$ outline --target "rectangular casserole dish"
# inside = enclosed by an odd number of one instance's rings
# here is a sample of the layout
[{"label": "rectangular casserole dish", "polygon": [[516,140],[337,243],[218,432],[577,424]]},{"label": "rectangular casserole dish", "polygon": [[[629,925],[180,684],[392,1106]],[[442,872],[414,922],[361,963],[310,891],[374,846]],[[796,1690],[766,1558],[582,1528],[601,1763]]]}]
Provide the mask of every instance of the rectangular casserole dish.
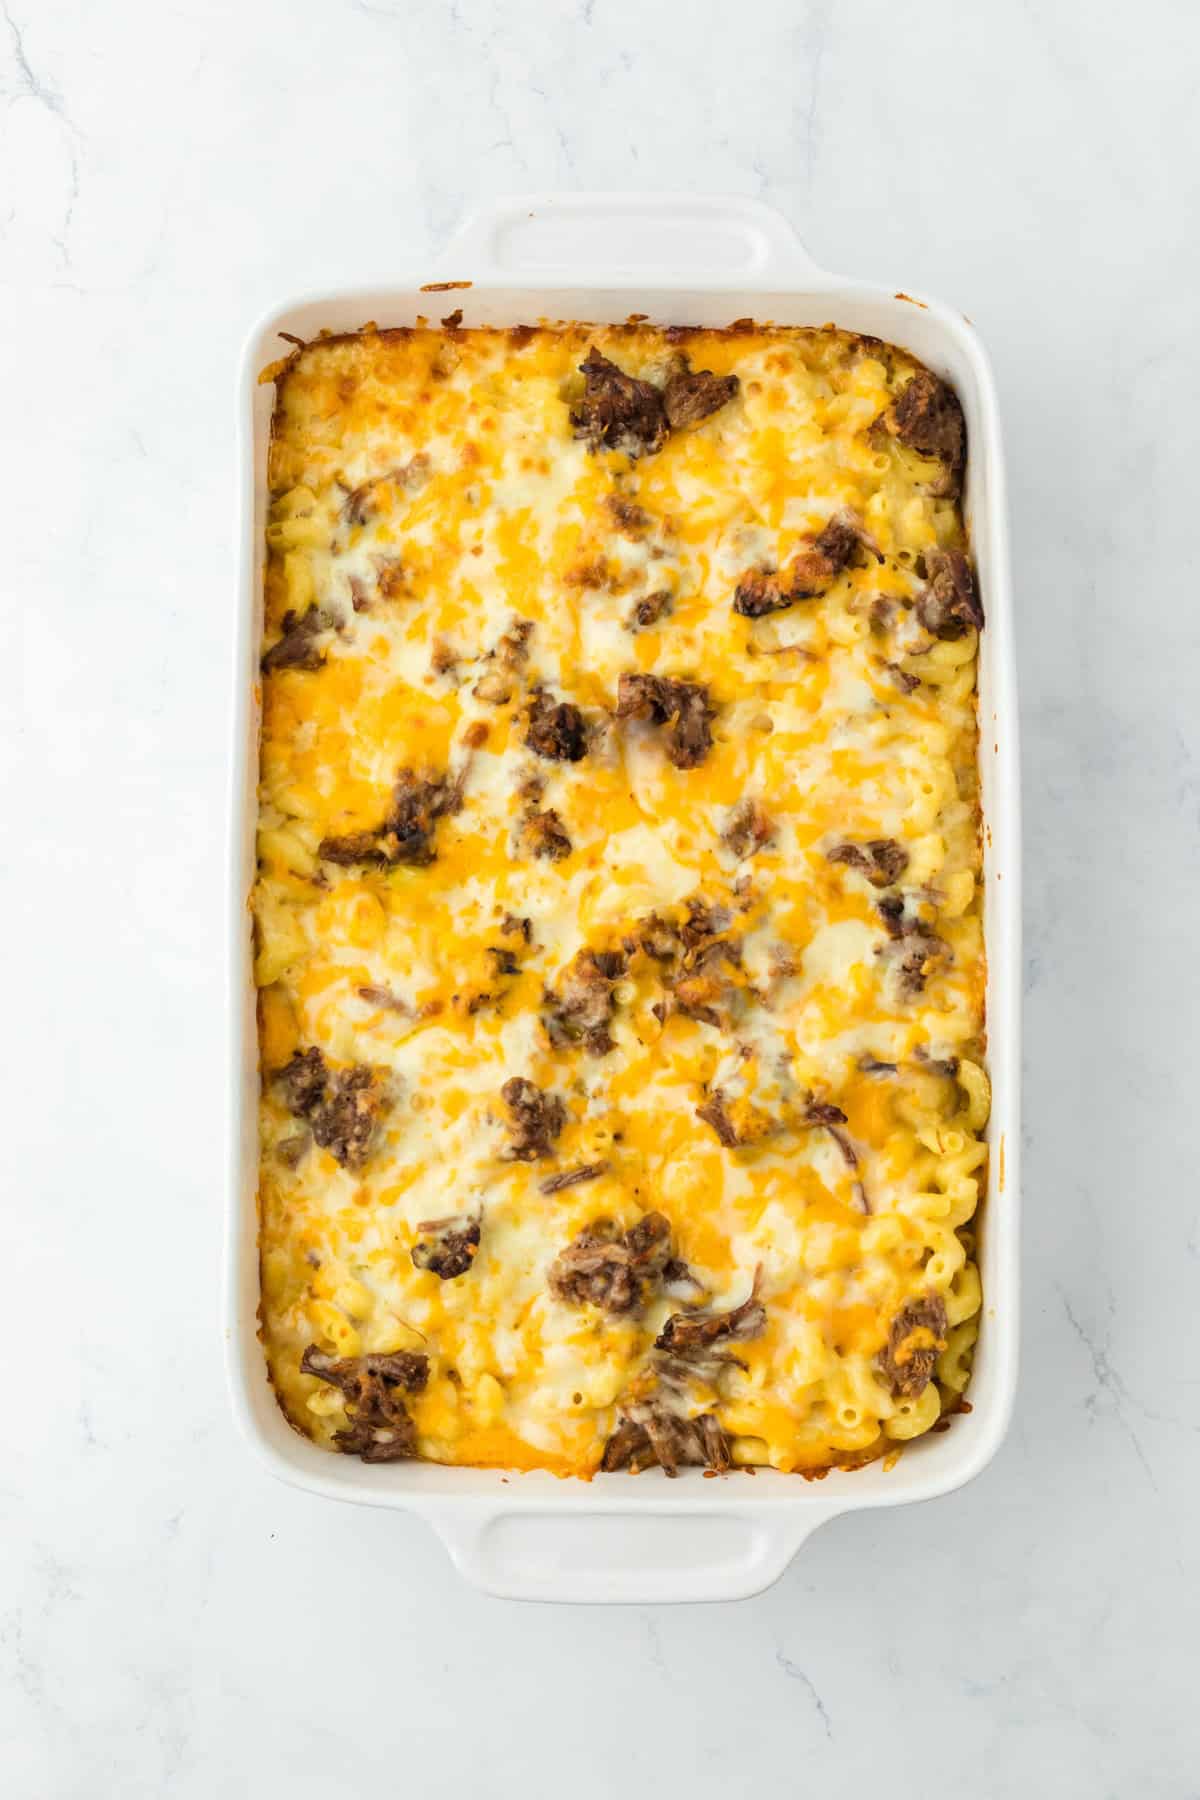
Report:
[{"label": "rectangular casserole dish", "polygon": [[[421,281],[385,282],[282,307],[255,329],[246,348],[240,403],[242,502],[232,810],[233,896],[230,951],[233,1091],[227,1292],[230,1375],[238,1418],[274,1474],[327,1496],[413,1510],[436,1527],[461,1571],[485,1590],[509,1597],[629,1601],[706,1600],[747,1596],[775,1580],[813,1528],[838,1512],[931,1497],[968,1481],[993,1455],[1007,1423],[1016,1376],[1019,923],[1016,713],[1002,460],[993,384],[987,359],[969,323],[945,308],[818,272],[780,216],[752,202],[684,197],[596,196],[503,201],[466,225]],[[257,1335],[257,1054],[247,898],[253,877],[266,465],[273,392],[256,378],[279,354],[281,330],[304,339],[365,324],[405,325],[446,305],[445,283],[468,324],[512,325],[546,318],[619,322],[635,311],[663,324],[723,325],[746,316],[792,325],[834,324],[900,345],[954,384],[965,410],[970,439],[965,508],[988,624],[981,641],[979,711],[983,809],[992,1171],[982,1242],[984,1313],[968,1412],[949,1431],[913,1443],[890,1471],[879,1463],[814,1482],[766,1471],[709,1482],[695,1469],[669,1484],[658,1470],[580,1481],[415,1463],[372,1466],[332,1456],[292,1431],[275,1402]]]}]

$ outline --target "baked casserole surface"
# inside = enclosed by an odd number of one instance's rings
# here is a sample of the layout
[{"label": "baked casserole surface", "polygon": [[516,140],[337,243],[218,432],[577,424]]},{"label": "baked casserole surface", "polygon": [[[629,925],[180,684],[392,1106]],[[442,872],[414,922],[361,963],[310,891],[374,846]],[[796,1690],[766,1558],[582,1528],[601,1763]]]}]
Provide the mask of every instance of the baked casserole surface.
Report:
[{"label": "baked casserole surface", "polygon": [[960,513],[966,430],[953,393],[901,350],[831,329],[556,326],[467,330],[455,314],[441,325],[317,339],[276,364],[263,650],[258,876],[254,896],[261,1063],[261,1323],[270,1376],[289,1421],[322,1445],[380,1462],[405,1457],[589,1475],[600,1468],[765,1465],[806,1474],[886,1456],[962,1407],[981,1305],[973,1228],[987,1162],[975,673],[981,610]]}]

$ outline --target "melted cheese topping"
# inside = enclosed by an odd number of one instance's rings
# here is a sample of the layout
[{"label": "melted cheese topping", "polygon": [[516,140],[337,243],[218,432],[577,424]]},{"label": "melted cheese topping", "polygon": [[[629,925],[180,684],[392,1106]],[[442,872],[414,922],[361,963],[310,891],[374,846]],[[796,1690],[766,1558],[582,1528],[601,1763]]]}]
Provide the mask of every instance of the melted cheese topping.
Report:
[{"label": "melted cheese topping", "polygon": [[[635,326],[502,331],[413,329],[314,342],[276,369],[265,645],[314,607],[313,667],[270,667],[263,680],[260,859],[255,905],[261,1032],[262,1332],[273,1382],[290,1421],[323,1444],[348,1423],[342,1393],[299,1369],[307,1345],[338,1357],[413,1348],[429,1356],[428,1386],[408,1402],[422,1457],[589,1475],[678,1300],[659,1293],[624,1316],[554,1297],[547,1268],[579,1231],[602,1217],[624,1230],[651,1208],[670,1220],[674,1247],[719,1310],[742,1302],[756,1280],[768,1321],[706,1397],[740,1461],[809,1472],[874,1456],[935,1423],[965,1387],[980,1295],[969,1230],[984,1173],[983,952],[979,912],[974,633],[939,644],[916,621],[922,553],[962,545],[961,517],[922,461],[873,427],[917,365],[895,349],[834,331],[744,329],[686,334],[692,367],[740,377],[737,397],[651,454],[589,448],[569,422],[589,344],[637,376],[662,382],[678,349],[658,329]],[[662,963],[635,948],[616,987],[608,1053],[550,1041],[545,1000],[579,950],[619,949],[651,913],[678,925],[695,897],[724,910],[735,947],[714,1021],[670,1003]],[[355,1168],[304,1137],[276,1071],[313,1045],[333,1069],[367,1064],[389,1099],[369,1155]],[[428,865],[338,865],[319,854],[323,839],[379,829],[399,771],[462,780],[462,806],[436,821]],[[734,613],[736,583],[752,568],[781,569],[845,508],[870,542],[820,595],[758,620]],[[619,677],[635,671],[706,684],[714,711],[712,747],[697,768],[674,767],[661,725],[614,716]],[[905,914],[942,943],[918,992],[907,991],[873,885],[829,849],[881,839],[903,846]],[[897,1311],[933,1293],[948,1324],[935,1380],[918,1399],[895,1394],[879,1364]],[[515,1075],[561,1097],[567,1119],[547,1158],[516,1161],[501,1087]],[[534,687],[582,708],[590,743],[579,762],[541,759],[524,742]],[[422,1221],[477,1213],[479,1253],[455,1280],[413,1265]],[[532,854],[526,821],[533,806],[556,812],[571,849],[560,861]],[[740,858],[722,836],[747,798],[767,817],[770,839]],[[745,1142],[728,1148],[696,1111],[717,1093]],[[813,1099],[840,1107],[854,1164],[834,1133],[803,1121]],[[600,1160],[600,1178],[544,1194],[547,1175]],[[531,622],[523,660],[503,647],[515,619]],[[638,600],[668,594],[657,622],[636,626]]]}]

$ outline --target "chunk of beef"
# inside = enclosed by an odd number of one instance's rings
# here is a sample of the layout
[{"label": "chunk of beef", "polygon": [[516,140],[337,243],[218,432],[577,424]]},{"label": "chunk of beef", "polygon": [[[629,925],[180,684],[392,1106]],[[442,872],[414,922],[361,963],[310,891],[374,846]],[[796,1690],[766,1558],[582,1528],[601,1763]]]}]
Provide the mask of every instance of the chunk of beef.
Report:
[{"label": "chunk of beef", "polygon": [[356,991],[359,998],[368,1004],[401,1015],[410,1015],[412,1010],[409,1004],[387,987],[371,984],[358,986]]},{"label": "chunk of beef", "polygon": [[789,566],[787,587],[792,600],[816,597],[825,591],[840,572],[848,565],[861,538],[861,528],[851,514],[843,513],[831,518],[814,541],[810,549],[799,554]]},{"label": "chunk of beef", "polygon": [[658,623],[672,611],[673,598],[669,590],[663,589],[645,596],[636,603],[627,624],[629,629],[648,629]]},{"label": "chunk of beef", "polygon": [[404,1351],[344,1358],[330,1357],[311,1344],[302,1356],[300,1370],[338,1388],[345,1397],[349,1428],[334,1433],[334,1441],[344,1453],[359,1455],[365,1462],[386,1462],[414,1456],[416,1449],[416,1433],[403,1396],[422,1392],[428,1380],[428,1358],[422,1353]]},{"label": "chunk of beef", "polygon": [[587,745],[586,728],[583,714],[577,706],[566,702],[555,703],[544,690],[539,689],[534,692],[529,706],[526,742],[535,753],[546,759],[577,762],[585,756]]},{"label": "chunk of beef", "polygon": [[413,491],[424,485],[430,475],[430,459],[425,453],[418,453],[406,464],[369,479],[350,492],[342,507],[342,516],[348,524],[356,526],[362,525],[379,510],[379,490],[385,482]]},{"label": "chunk of beef", "polygon": [[817,597],[825,592],[848,563],[862,537],[862,528],[852,514],[842,512],[830,519],[808,549],[798,554],[785,570],[773,572],[759,569],[749,572],[741,578],[735,591],[734,612],[746,617],[757,618],[789,607],[798,601]]},{"label": "chunk of beef", "polygon": [[261,658],[263,672],[272,672],[287,668],[315,671],[323,665],[326,656],[315,641],[324,632],[333,628],[335,621],[332,615],[320,607],[312,606],[301,616],[291,609],[283,616],[281,637]]},{"label": "chunk of beef", "polygon": [[940,1057],[933,1057],[925,1046],[919,1045],[913,1050],[914,1060],[920,1064],[926,1072],[951,1079],[956,1078],[959,1071],[959,1060],[956,1056]]},{"label": "chunk of beef", "polygon": [[939,1295],[930,1294],[904,1305],[892,1320],[887,1344],[878,1357],[878,1368],[896,1398],[916,1398],[924,1391],[934,1373],[938,1355],[946,1346],[947,1319],[944,1303]]},{"label": "chunk of beef", "polygon": [[619,678],[616,717],[647,719],[657,725],[666,725],[665,743],[669,760],[679,769],[692,769],[702,762],[712,745],[711,721],[717,714],[710,704],[707,685],[649,674],[624,673]]},{"label": "chunk of beef", "polygon": [[627,1470],[633,1473],[658,1464],[669,1478],[675,1478],[681,1465],[700,1465],[724,1474],[732,1464],[728,1442],[715,1414],[707,1413],[691,1419],[679,1414],[663,1403],[635,1405],[624,1414],[605,1446],[600,1467],[605,1472]]},{"label": "chunk of beef", "polygon": [[295,1169],[311,1145],[311,1135],[307,1129],[302,1130],[278,1142],[275,1146],[275,1156],[286,1167]]},{"label": "chunk of beef", "polygon": [[803,1122],[808,1125],[821,1127],[841,1125],[846,1123],[847,1116],[844,1111],[833,1103],[819,1101],[810,1098],[804,1107]]},{"label": "chunk of beef", "polygon": [[458,1278],[472,1267],[481,1239],[481,1220],[479,1214],[460,1214],[419,1223],[417,1228],[420,1235],[410,1251],[414,1267],[434,1274],[444,1281]]},{"label": "chunk of beef", "polygon": [[663,404],[669,426],[673,431],[695,424],[710,416],[730,401],[737,394],[740,384],[737,375],[719,376],[709,371],[691,371],[685,356],[681,367],[668,379],[663,392]]},{"label": "chunk of beef", "polygon": [[390,867],[401,865],[425,866],[435,861],[434,831],[439,818],[458,812],[462,802],[464,774],[452,780],[447,776],[419,777],[412,769],[400,770],[385,821],[376,829],[323,838],[319,846],[319,856],[336,864]]},{"label": "chunk of beef", "polygon": [[846,1130],[847,1116],[841,1108],[831,1102],[819,1101],[810,1096],[807,1101],[801,1114],[801,1123],[807,1126],[825,1130],[837,1144],[848,1167],[856,1170],[859,1165],[858,1152],[853,1140]]},{"label": "chunk of beef", "polygon": [[693,951],[685,949],[683,966],[668,984],[675,1006],[686,1015],[722,1029],[731,1028],[746,990],[733,978],[741,956],[740,943],[718,940]]},{"label": "chunk of beef", "polygon": [[376,586],[379,596],[385,600],[393,601],[409,597],[411,592],[408,570],[399,558],[376,558],[378,570]]},{"label": "chunk of beef", "polygon": [[960,486],[966,451],[966,430],[961,405],[952,389],[928,370],[920,370],[908,381],[884,419],[895,437],[921,455],[935,457],[945,465],[945,476],[934,491],[956,495]]},{"label": "chunk of beef", "polygon": [[364,865],[369,866],[387,866],[388,860],[380,845],[380,831],[368,829],[346,834],[325,836],[320,842],[319,851],[321,858],[340,866]]},{"label": "chunk of beef", "polygon": [[921,685],[920,678],[906,670],[899,664],[886,661],[883,665],[894,684],[906,695],[913,694]]},{"label": "chunk of beef", "polygon": [[697,1116],[712,1127],[722,1145],[728,1148],[736,1148],[749,1141],[742,1138],[728,1110],[728,1099],[720,1088],[712,1090],[705,1102],[696,1108]]},{"label": "chunk of beef", "polygon": [[593,346],[579,368],[585,379],[584,396],[570,414],[576,437],[584,439],[593,453],[603,448],[623,450],[633,457],[660,449],[667,437],[668,427],[662,395],[653,384],[628,375]]},{"label": "chunk of beef", "polygon": [[914,609],[921,624],[934,636],[943,640],[960,639],[970,627],[981,631],[985,618],[970,565],[960,551],[927,551],[924,558],[927,581]]},{"label": "chunk of beef", "polygon": [[690,897],[687,903],[687,915],[680,929],[680,936],[687,950],[692,951],[704,949],[715,939],[728,931],[733,922],[733,915],[727,907],[710,902],[700,895]]},{"label": "chunk of beef", "polygon": [[669,1317],[655,1341],[655,1348],[676,1355],[688,1355],[694,1352],[704,1352],[720,1341],[748,1341],[761,1335],[766,1326],[766,1311],[758,1297],[758,1279],[757,1275],[750,1296],[737,1307],[725,1313],[676,1313]]},{"label": "chunk of beef", "polygon": [[342,1069],[331,1069],[317,1046],[296,1053],[277,1075],[290,1111],[307,1122],[317,1144],[328,1149],[343,1168],[358,1169],[366,1162],[384,1107],[384,1096],[374,1070],[361,1064]]},{"label": "chunk of beef", "polygon": [[742,576],[735,589],[734,610],[739,615],[754,619],[785,608],[793,603],[791,594],[786,592],[780,573],[763,569],[754,569]]},{"label": "chunk of beef", "polygon": [[572,842],[557,811],[553,809],[531,812],[525,819],[522,826],[522,838],[530,853],[536,857],[560,862],[572,853]]},{"label": "chunk of beef", "polygon": [[627,496],[617,490],[606,496],[604,503],[618,529],[630,536],[636,537],[645,533],[652,523],[650,515],[639,505]]},{"label": "chunk of beef", "polygon": [[670,1225],[662,1213],[648,1212],[624,1233],[611,1220],[599,1220],[579,1233],[550,1266],[547,1278],[552,1293],[562,1302],[575,1305],[591,1303],[612,1314],[624,1314],[643,1304],[671,1258]]},{"label": "chunk of beef", "polygon": [[[730,1026],[746,991],[734,976],[741,963],[741,941],[725,936],[733,918],[727,909],[710,905],[701,895],[689,899],[687,917],[680,925],[652,914],[641,920],[627,941],[629,949],[639,948],[662,965],[662,980],[670,993],[672,1006],[686,1015],[723,1028]],[[661,1020],[666,1017],[666,1004],[654,1008]]]},{"label": "chunk of beef", "polygon": [[557,1046],[580,1044],[592,1054],[602,1055],[611,1050],[613,1043],[609,1027],[615,1004],[612,990],[627,968],[625,955],[615,951],[595,951],[586,948],[579,952],[564,972],[558,993],[547,992],[543,1019],[550,1041]]},{"label": "chunk of beef", "polygon": [[529,640],[534,630],[534,621],[515,615],[496,645],[496,657],[506,668],[515,671],[521,669],[527,661]]},{"label": "chunk of beef", "polygon": [[937,965],[949,956],[949,946],[918,918],[909,915],[903,897],[899,895],[888,895],[876,904],[891,942],[881,949],[892,955],[895,961],[897,983],[902,999],[914,999],[923,991],[926,979]]},{"label": "chunk of beef", "polygon": [[888,887],[898,882],[908,865],[908,853],[895,839],[883,838],[868,841],[862,844],[846,841],[835,846],[826,853],[826,858],[830,863],[848,866],[863,874],[872,885],[878,888]]},{"label": "chunk of beef", "polygon": [[769,845],[775,834],[773,822],[756,800],[748,797],[740,802],[728,819],[721,833],[721,843],[740,861]]},{"label": "chunk of beef", "polygon": [[539,1184],[539,1192],[548,1195],[562,1191],[570,1187],[582,1184],[598,1178],[608,1171],[609,1164],[604,1159],[592,1163],[574,1166],[542,1180]]},{"label": "chunk of beef", "polygon": [[553,1155],[553,1141],[561,1132],[567,1120],[566,1108],[560,1097],[540,1089],[525,1077],[511,1077],[502,1087],[501,1096],[510,1114],[511,1154],[514,1160],[530,1161]]},{"label": "chunk of beef", "polygon": [[305,1050],[297,1050],[286,1065],[278,1071],[276,1078],[283,1091],[284,1101],[290,1111],[298,1118],[306,1119],[324,1100],[330,1073],[323,1054],[319,1047],[313,1046]]}]

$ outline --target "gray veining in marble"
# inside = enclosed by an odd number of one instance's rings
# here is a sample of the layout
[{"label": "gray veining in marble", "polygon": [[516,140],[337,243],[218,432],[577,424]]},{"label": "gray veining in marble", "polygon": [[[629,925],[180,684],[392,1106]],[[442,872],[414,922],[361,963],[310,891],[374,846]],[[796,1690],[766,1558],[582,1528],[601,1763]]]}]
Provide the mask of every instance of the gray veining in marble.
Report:
[{"label": "gray veining in marble", "polygon": [[[1182,4],[753,1],[739,10],[711,0],[173,0],[9,0],[0,19],[0,407],[8,680],[0,686],[6,789],[3,853],[5,1440],[0,1465],[0,1777],[13,1799],[388,1793],[578,1795],[799,1791],[1107,1800],[1197,1800],[1200,1426],[1200,1203],[1193,1164],[1200,818],[1200,611],[1195,590],[1200,15]],[[476,200],[507,190],[689,188],[760,195],[792,216],[823,265],[943,295],[975,319],[997,362],[1011,461],[1027,783],[1027,1242],[1024,1376],[1018,1416],[999,1460],[968,1490],[921,1508],[841,1519],[819,1533],[776,1589],[734,1608],[597,1610],[518,1607],[469,1592],[418,1522],[330,1505],[270,1482],[236,1441],[223,1391],[216,1296],[221,1193],[223,812],[231,633],[232,380],[247,323],[280,296],[414,261]],[[600,1721],[590,1761],[576,1749],[584,1712]]]}]

